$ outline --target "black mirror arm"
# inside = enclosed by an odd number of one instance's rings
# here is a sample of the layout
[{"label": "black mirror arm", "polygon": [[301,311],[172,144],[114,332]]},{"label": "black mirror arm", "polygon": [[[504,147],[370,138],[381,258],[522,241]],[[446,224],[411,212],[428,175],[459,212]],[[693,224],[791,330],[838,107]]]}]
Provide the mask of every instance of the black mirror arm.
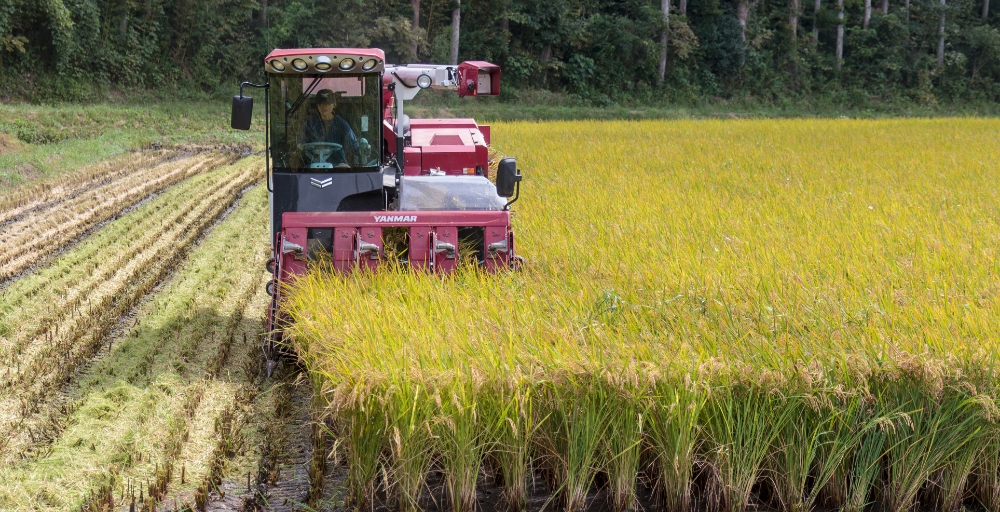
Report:
[{"label": "black mirror arm", "polygon": [[265,167],[267,183],[267,188],[268,192],[273,192],[272,176],[269,158],[270,151],[269,136],[269,83],[261,84],[254,84],[248,81],[245,81],[240,84],[240,97],[243,98],[243,87],[246,86],[265,89]]},{"label": "black mirror arm", "polygon": [[269,89],[269,84],[254,84],[248,81],[245,81],[240,84],[240,97],[243,98],[243,87],[246,86],[257,88]]},{"label": "black mirror arm", "polygon": [[513,198],[504,206],[504,211],[508,210],[511,205],[518,200],[519,196],[520,181],[521,175],[519,174],[516,182],[515,183],[515,194]]}]

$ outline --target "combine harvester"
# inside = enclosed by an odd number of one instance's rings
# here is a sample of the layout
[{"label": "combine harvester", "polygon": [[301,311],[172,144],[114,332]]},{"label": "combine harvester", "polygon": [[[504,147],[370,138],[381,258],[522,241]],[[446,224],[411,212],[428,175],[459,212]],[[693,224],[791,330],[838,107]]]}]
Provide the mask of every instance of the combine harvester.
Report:
[{"label": "combine harvester", "polygon": [[[461,259],[474,258],[484,270],[494,272],[519,266],[508,208],[517,199],[521,177],[513,157],[500,160],[495,185],[488,179],[490,128],[471,119],[410,119],[404,112],[404,103],[426,88],[457,90],[459,96],[498,96],[500,87],[500,67],[480,60],[454,65],[386,65],[381,49],[274,49],[263,62],[268,79],[266,84],[243,83],[233,101],[231,126],[235,129],[249,130],[254,100],[243,94],[243,86],[265,88],[266,147],[272,253],[266,269],[274,276],[269,284],[268,338],[264,346],[269,375],[277,358],[276,342],[280,340],[278,310],[283,284],[306,271],[308,261],[327,260],[338,271],[346,273],[362,268],[373,270],[393,256],[408,266],[438,273],[451,273]],[[386,244],[389,232],[403,242]]]}]

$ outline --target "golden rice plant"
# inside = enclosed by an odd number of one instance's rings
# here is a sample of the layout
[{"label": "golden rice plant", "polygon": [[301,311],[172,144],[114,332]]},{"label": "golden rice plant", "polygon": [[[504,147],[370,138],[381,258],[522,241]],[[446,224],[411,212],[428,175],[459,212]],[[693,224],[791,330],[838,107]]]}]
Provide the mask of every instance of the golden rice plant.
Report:
[{"label": "golden rice plant", "polygon": [[[489,275],[468,264],[446,279],[397,266],[342,277],[319,268],[295,282],[284,306],[294,320],[288,336],[325,393],[350,455],[352,496],[371,501],[380,471],[390,500],[406,511],[419,509],[443,492],[454,510],[469,509],[476,485],[498,485],[510,510],[524,509],[531,481],[544,482],[546,499],[569,512],[588,506],[603,485],[609,508],[624,510],[637,506],[637,485],[653,486],[657,509],[739,512],[754,503],[797,512],[826,507],[860,511],[873,504],[897,512],[920,506],[952,511],[977,498],[992,508],[1000,501],[996,361],[1000,322],[1000,218],[996,214],[1000,119],[917,119],[511,123],[493,126],[498,152],[517,156],[526,180],[512,219],[526,264],[520,272]],[[427,472],[442,471],[441,489],[428,489]]]}]

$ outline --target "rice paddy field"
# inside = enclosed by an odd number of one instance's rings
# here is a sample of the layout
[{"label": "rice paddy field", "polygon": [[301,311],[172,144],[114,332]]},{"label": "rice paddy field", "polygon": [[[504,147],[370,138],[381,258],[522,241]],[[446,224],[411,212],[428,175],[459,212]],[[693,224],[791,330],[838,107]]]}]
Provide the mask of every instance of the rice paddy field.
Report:
[{"label": "rice paddy field", "polygon": [[998,201],[999,121],[972,119],[932,120],[824,120],[523,123],[493,126],[494,150],[517,157],[525,177],[514,220],[518,251],[528,259],[523,271],[491,277],[470,267],[445,280],[400,270],[340,277],[319,271],[296,283],[287,307],[295,321],[290,331],[318,395],[323,398],[347,466],[348,503],[361,508],[384,505],[408,511],[439,507],[465,512],[479,509],[488,487],[502,493],[502,509],[523,510],[541,492],[545,508],[573,512],[585,509],[720,510],[958,510],[968,505],[1000,510],[1000,419],[997,366],[1000,301]]},{"label": "rice paddy field", "polygon": [[[393,268],[342,277],[318,267],[294,284],[283,307],[294,320],[285,336],[299,360],[288,359],[267,379],[260,350],[266,324],[267,199],[260,139],[227,132],[228,112],[176,106],[155,111],[2,106],[18,130],[0,133],[0,511],[173,511],[192,510],[541,512],[937,511],[1000,510],[1000,376],[996,375],[1000,310],[998,178],[1000,119],[646,121],[493,123],[494,154],[517,157],[525,178],[513,218],[518,252],[528,260],[520,271],[488,276],[467,265],[448,278]],[[145,118],[175,128],[148,128]]]}]

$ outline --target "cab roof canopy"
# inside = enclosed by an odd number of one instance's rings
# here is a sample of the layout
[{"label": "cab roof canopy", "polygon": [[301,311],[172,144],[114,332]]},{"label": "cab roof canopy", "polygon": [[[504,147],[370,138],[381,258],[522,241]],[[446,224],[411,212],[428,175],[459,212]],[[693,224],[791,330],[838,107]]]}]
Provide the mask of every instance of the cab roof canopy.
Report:
[{"label": "cab roof canopy", "polygon": [[265,59],[265,71],[269,73],[290,74],[310,73],[373,72],[380,72],[384,70],[384,52],[379,49],[339,48],[305,48],[303,49],[274,49]]}]

